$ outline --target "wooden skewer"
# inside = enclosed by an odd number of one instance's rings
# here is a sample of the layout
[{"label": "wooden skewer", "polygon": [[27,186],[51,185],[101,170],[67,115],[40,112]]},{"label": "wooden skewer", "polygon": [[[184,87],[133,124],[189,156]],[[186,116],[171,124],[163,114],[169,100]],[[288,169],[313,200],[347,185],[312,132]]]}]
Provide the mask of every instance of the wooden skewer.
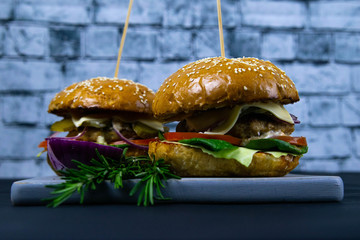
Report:
[{"label": "wooden skewer", "polygon": [[217,0],[217,7],[218,19],[219,35],[220,39],[221,55],[223,57],[225,57],[225,50],[224,46],[223,29],[222,22],[221,5],[221,0]]},{"label": "wooden skewer", "polygon": [[133,4],[133,0],[130,0],[128,8],[127,15],[124,27],[123,32],[119,49],[118,54],[117,62],[115,72],[114,78],[118,78],[118,74],[121,57],[125,40],[128,27],[129,20],[132,6]]}]

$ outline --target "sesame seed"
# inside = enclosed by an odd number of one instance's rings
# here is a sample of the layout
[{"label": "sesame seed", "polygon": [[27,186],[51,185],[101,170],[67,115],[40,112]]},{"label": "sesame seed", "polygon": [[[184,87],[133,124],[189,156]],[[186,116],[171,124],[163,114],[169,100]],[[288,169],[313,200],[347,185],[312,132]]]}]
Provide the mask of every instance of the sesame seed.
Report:
[{"label": "sesame seed", "polygon": [[245,86],[243,87],[245,91],[249,89]]}]

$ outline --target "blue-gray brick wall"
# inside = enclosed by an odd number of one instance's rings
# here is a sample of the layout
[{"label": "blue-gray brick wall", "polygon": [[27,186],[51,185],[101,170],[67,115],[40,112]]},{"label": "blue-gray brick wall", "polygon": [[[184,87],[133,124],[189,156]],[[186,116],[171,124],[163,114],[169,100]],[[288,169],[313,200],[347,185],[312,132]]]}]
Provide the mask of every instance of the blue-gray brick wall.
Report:
[{"label": "blue-gray brick wall", "polygon": [[[296,171],[320,171],[325,172],[360,171],[360,0],[222,0],[222,7],[226,56],[231,57],[256,57],[273,61],[294,80],[302,101],[287,107],[289,111],[299,117],[302,123],[296,126],[295,135],[307,136],[310,152],[303,157]],[[13,177],[28,177],[52,174],[43,156],[37,159],[38,143],[50,134],[49,126],[59,118],[47,113],[47,107],[54,94],[72,83],[99,76],[113,77],[117,54],[128,5],[128,0],[1,0],[0,8],[0,178]],[[140,82],[156,90],[168,75],[190,62],[201,58],[220,55],[216,6],[216,0],[134,0],[119,76]]]}]

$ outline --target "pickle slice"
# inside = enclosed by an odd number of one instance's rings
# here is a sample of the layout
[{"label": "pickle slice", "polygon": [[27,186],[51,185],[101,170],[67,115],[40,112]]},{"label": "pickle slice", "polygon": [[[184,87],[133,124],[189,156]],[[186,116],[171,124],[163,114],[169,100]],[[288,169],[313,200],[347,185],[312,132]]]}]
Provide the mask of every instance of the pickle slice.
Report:
[{"label": "pickle slice", "polygon": [[145,139],[148,138],[156,137],[158,132],[158,131],[143,124],[138,122],[132,124],[133,129],[138,136]]},{"label": "pickle slice", "polygon": [[70,118],[65,118],[61,120],[54,123],[51,127],[51,131],[63,132],[67,132],[72,130],[76,128],[73,122]]}]

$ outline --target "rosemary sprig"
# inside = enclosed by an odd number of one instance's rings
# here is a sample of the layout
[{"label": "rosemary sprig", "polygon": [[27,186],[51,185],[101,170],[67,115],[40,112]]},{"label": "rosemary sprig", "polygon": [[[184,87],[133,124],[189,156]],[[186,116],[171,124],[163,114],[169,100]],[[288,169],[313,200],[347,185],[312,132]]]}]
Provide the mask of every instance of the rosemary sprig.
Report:
[{"label": "rosemary sprig", "polygon": [[161,192],[161,188],[165,188],[164,181],[170,178],[180,179],[181,178],[171,173],[169,169],[169,165],[165,164],[163,160],[152,162],[148,156],[130,157],[125,156],[127,148],[125,148],[120,160],[114,160],[102,155],[96,150],[97,158],[91,160],[92,165],[87,165],[75,160],[72,161],[77,164],[78,169],[68,169],[65,171],[61,171],[62,178],[65,182],[55,185],[47,185],[47,187],[55,189],[50,194],[57,195],[43,200],[50,202],[46,205],[49,207],[56,207],[63,203],[75,193],[78,192],[80,195],[80,203],[83,203],[86,191],[90,190],[96,190],[97,185],[107,180],[111,181],[114,185],[115,189],[123,188],[123,180],[129,179],[140,178],[139,182],[132,188],[129,194],[132,196],[139,192],[137,204],[147,206],[154,203],[154,199],[167,200]]},{"label": "rosemary sprig", "polygon": [[146,166],[143,172],[136,174],[135,177],[142,177],[140,181],[136,184],[130,192],[130,196],[132,196],[140,190],[140,194],[139,195],[137,205],[141,205],[142,202],[144,206],[148,206],[150,202],[150,204],[154,205],[154,187],[155,185],[156,194],[158,199],[164,200],[169,199],[162,196],[161,188],[166,188],[162,181],[166,181],[169,178],[174,178],[178,179],[181,178],[171,173],[169,169],[168,170],[168,165],[164,164],[164,160],[159,160],[153,164]]}]

